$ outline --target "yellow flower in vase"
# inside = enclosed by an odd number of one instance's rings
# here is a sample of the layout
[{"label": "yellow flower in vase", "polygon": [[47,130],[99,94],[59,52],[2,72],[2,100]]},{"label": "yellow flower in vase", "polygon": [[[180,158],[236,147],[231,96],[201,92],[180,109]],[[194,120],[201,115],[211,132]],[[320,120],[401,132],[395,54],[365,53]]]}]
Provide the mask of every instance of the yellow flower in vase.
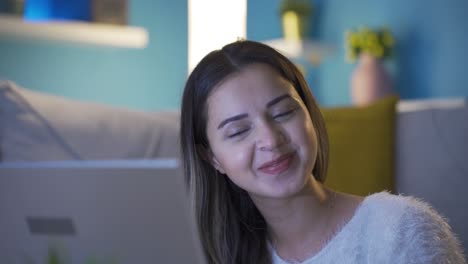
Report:
[{"label": "yellow flower in vase", "polygon": [[377,58],[381,59],[385,59],[391,56],[395,43],[393,36],[388,28],[372,29],[368,27],[361,27],[360,29],[354,30],[347,30],[345,39],[346,53],[346,57],[348,62],[353,63],[357,60],[362,53],[367,53]]}]

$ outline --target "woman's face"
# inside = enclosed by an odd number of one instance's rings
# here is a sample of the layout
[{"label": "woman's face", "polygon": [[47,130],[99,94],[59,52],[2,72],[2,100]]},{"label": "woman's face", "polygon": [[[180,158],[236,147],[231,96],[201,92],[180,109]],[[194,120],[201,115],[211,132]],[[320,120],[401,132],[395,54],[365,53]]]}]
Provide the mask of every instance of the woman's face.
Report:
[{"label": "woman's face", "polygon": [[252,196],[278,198],[291,196],[301,191],[308,182],[312,180],[311,174],[317,155],[317,137],[309,114],[306,107],[292,85],[278,74],[274,69],[267,65],[261,64],[253,64],[248,66],[241,71],[228,77],[215,88],[208,99],[208,106],[207,134],[210,147],[210,156],[212,164],[220,172],[225,174],[237,185],[248,192]]}]

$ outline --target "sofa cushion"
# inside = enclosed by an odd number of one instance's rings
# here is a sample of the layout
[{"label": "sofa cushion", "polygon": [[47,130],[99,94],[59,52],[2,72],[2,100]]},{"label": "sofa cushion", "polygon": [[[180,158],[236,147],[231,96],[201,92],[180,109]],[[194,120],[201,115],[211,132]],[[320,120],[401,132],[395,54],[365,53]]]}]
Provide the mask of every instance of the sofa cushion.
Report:
[{"label": "sofa cushion", "polygon": [[399,112],[396,130],[396,191],[408,195],[413,195],[423,199],[435,207],[442,215],[448,219],[449,223],[468,250],[468,229],[466,225],[468,221],[468,198],[466,194],[468,183],[468,105],[466,100],[448,100],[429,100],[408,102]]},{"label": "sofa cushion", "polygon": [[390,96],[364,107],[351,107],[321,108],[325,120],[330,142],[330,159],[326,185],[336,190],[359,195],[364,195],[385,190],[393,191],[394,165],[394,142],[395,108],[398,98],[394,96]]},{"label": "sofa cushion", "polygon": [[2,160],[7,161],[77,160],[104,159],[137,159],[171,157],[178,157],[178,114],[170,112],[143,112],[88,102],[74,100],[33,91],[22,88],[9,81],[0,81],[0,141]]}]

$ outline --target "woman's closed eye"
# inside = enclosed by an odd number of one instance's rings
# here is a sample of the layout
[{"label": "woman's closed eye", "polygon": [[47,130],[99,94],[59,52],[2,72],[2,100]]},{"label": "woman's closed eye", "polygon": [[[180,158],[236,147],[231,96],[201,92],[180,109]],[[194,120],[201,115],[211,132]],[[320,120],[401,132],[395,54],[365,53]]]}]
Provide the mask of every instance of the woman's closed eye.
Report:
[{"label": "woman's closed eye", "polygon": [[233,138],[241,136],[247,132],[248,132],[249,128],[241,128],[243,129],[238,129],[234,130],[231,132],[229,132],[227,137],[229,138]]},{"label": "woman's closed eye", "polygon": [[296,106],[295,108],[293,108],[283,112],[281,112],[275,115],[273,115],[273,119],[277,120],[278,121],[286,120],[292,116],[296,112],[297,108]]}]

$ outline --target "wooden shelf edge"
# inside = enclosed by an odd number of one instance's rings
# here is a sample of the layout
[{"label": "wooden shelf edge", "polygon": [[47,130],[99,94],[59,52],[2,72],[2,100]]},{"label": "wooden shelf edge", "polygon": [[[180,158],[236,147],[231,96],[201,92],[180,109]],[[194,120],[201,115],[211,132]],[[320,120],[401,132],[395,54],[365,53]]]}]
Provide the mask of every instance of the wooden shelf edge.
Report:
[{"label": "wooden shelf edge", "polygon": [[5,37],[10,37],[32,39],[36,39],[93,45],[102,46],[126,48],[143,48],[147,46],[149,37],[147,32],[144,28],[136,27],[91,23],[71,21],[57,21],[31,22],[25,21],[20,17],[4,15],[0,15],[0,36]]},{"label": "wooden shelf edge", "polygon": [[293,59],[304,59],[308,60],[311,64],[320,64],[324,57],[331,55],[334,51],[334,47],[330,45],[320,42],[309,39],[298,40],[274,39],[263,41],[263,42],[277,50],[287,57]]}]

